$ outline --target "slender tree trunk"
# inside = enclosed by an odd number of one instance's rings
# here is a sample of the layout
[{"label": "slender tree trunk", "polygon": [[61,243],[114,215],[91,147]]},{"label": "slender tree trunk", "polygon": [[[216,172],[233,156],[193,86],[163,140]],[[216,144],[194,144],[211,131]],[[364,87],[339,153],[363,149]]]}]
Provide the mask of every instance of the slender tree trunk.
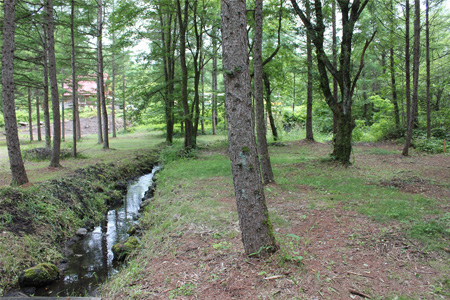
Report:
[{"label": "slender tree trunk", "polygon": [[72,115],[73,143],[72,154],[75,159],[77,156],[77,114],[78,110],[77,91],[76,65],[75,41],[74,26],[75,4],[75,0],[71,0],[71,14],[70,18],[71,22],[70,26],[71,36],[71,56],[72,78]]},{"label": "slender tree trunk", "polygon": [[[306,140],[314,141],[313,131],[312,126],[312,116],[313,94],[313,76],[312,72],[313,67],[312,46],[310,35],[307,31],[307,71],[308,75],[307,84],[307,100],[306,123]],[[306,14],[309,21],[311,18],[310,8],[310,4],[309,0],[306,0],[305,4],[306,8]]]},{"label": "slender tree trunk", "polygon": [[409,148],[411,144],[414,125],[417,106],[418,98],[419,71],[420,57],[420,0],[415,0],[415,10],[414,33],[414,40],[413,73],[413,91],[411,107],[412,107],[408,127],[407,135],[404,148],[402,154],[404,156],[408,156]]},{"label": "slender tree trunk", "polygon": [[222,0],[221,5],[222,13],[223,63],[225,86],[227,119],[230,130],[228,132],[229,148],[237,207],[245,252],[248,255],[263,255],[276,250],[274,235],[265,200],[257,154],[254,130],[254,120],[251,97],[250,74],[249,70],[246,16],[246,7],[245,0],[228,1]]},{"label": "slender tree trunk", "polygon": [[[336,0],[331,0],[332,2],[332,54],[333,58],[332,63],[333,63],[333,67],[337,69],[337,36],[336,15]],[[338,98],[338,84],[337,80],[333,76],[333,96],[335,100],[336,102]],[[333,113],[333,134],[336,135],[337,131],[337,118],[335,113]]]},{"label": "slender tree trunk", "polygon": [[204,74],[202,69],[201,74],[201,87],[202,85],[201,92],[202,90],[201,95],[201,134],[204,135],[205,135],[205,110],[204,85]]},{"label": "slender tree trunk", "polygon": [[103,35],[102,33],[103,29],[103,7],[102,0],[98,0],[98,38],[97,42],[98,42],[97,48],[98,62],[99,80],[100,98],[102,113],[103,140],[103,149],[109,149],[108,126],[108,119],[106,102],[104,76],[102,43]]},{"label": "slender tree trunk", "polygon": [[216,31],[214,30],[212,42],[213,52],[213,59],[212,80],[212,125],[213,135],[216,135],[217,127],[217,38],[215,37],[216,33]]},{"label": "slender tree trunk", "polygon": [[[61,98],[61,125],[62,141],[65,141],[65,105],[63,96],[63,92],[61,95],[62,100]],[[64,87],[64,72],[62,68],[61,73],[62,77],[61,88],[63,91]]]},{"label": "slender tree trunk", "polygon": [[49,70],[50,85],[51,89],[51,93],[53,116],[53,140],[52,155],[50,165],[52,167],[60,167],[60,154],[61,132],[60,112],[59,101],[58,87],[57,83],[56,68],[55,43],[54,36],[53,4],[53,0],[47,0],[47,4],[46,11],[47,9],[48,32],[48,48]]},{"label": "slender tree trunk", "polygon": [[11,185],[21,185],[28,182],[28,178],[25,169],[21,153],[17,126],[17,122],[15,108],[14,85],[14,53],[15,43],[14,39],[15,35],[15,0],[4,0],[3,5],[3,35],[2,58],[2,89],[3,113],[5,124],[5,130],[8,153],[12,178]]},{"label": "slender tree trunk", "polygon": [[49,149],[51,148],[51,126],[50,122],[49,103],[49,90],[48,67],[48,44],[47,40],[48,30],[44,20],[43,39],[43,99],[44,121],[44,126],[45,136],[46,148]]},{"label": "slender tree trunk", "polygon": [[392,14],[391,22],[390,27],[390,68],[391,82],[392,98],[392,102],[394,106],[394,112],[396,128],[399,129],[400,127],[400,115],[397,96],[397,92],[395,74],[395,61],[394,52],[395,32],[395,28],[394,24],[396,16],[394,10],[393,0],[390,0],[390,7]]},{"label": "slender tree trunk", "polygon": [[[111,113],[112,125],[112,137],[115,138],[117,137],[116,133],[115,114],[115,79],[116,75],[115,64],[115,52],[114,48],[115,44],[115,35],[113,31],[112,40],[113,45],[112,56],[112,109]],[[113,2],[113,8],[114,6],[114,0]]]},{"label": "slender tree trunk", "polygon": [[429,25],[429,0],[426,0],[426,92],[427,114],[427,138],[430,139],[431,135],[431,115],[430,106],[431,98],[430,89],[431,85],[430,78],[430,69],[431,65],[430,60],[430,54]]},{"label": "slender tree trunk", "polygon": [[263,25],[263,0],[255,0],[255,19],[254,42],[254,95],[256,111],[256,121],[257,143],[257,147],[261,169],[263,183],[267,184],[273,181],[274,177],[271,165],[266,135],[266,130],[264,108],[264,98],[263,94],[264,90],[263,79],[262,43]]},{"label": "slender tree trunk", "polygon": [[184,145],[186,150],[188,151],[193,148],[195,148],[195,140],[192,135],[193,131],[193,126],[191,113],[189,108],[188,99],[188,72],[186,58],[186,31],[188,23],[188,17],[189,1],[185,0],[184,5],[184,9],[182,10],[180,0],[177,0],[177,12],[179,23],[179,35],[180,39],[179,50],[181,70],[181,75],[182,79],[181,84],[181,100],[184,114],[183,119],[185,127],[184,134]]},{"label": "slender tree trunk", "polygon": [[103,134],[102,129],[103,131],[102,120],[102,111],[101,107],[102,103],[101,98],[101,94],[100,77],[101,75],[99,71],[99,67],[97,64],[97,130],[98,140],[98,144],[102,144],[103,142]]},{"label": "slender tree trunk", "polygon": [[31,89],[32,88],[28,87],[28,105],[29,127],[29,134],[30,142],[34,141],[33,140],[33,130],[32,115],[32,111],[31,94]]},{"label": "slender tree trunk", "polygon": [[269,75],[265,72],[263,72],[263,81],[265,86],[266,94],[266,109],[268,116],[271,129],[274,140],[277,141],[278,139],[278,134],[273,115],[272,110],[271,94],[272,92],[270,84],[270,80]]},{"label": "slender tree trunk", "polygon": [[296,93],[296,74],[294,70],[293,77],[293,95],[292,110],[293,115],[295,112]]},{"label": "slender tree trunk", "polygon": [[405,83],[406,105],[406,116],[407,128],[407,132],[409,131],[409,127],[411,114],[411,107],[410,74],[410,19],[410,4],[409,0],[406,0],[405,15]]},{"label": "slender tree trunk", "polygon": [[126,75],[125,64],[125,54],[123,59],[122,82],[122,99],[123,113],[122,111],[123,117],[123,123],[125,133],[127,131],[126,114],[126,109],[125,90]]},{"label": "slender tree trunk", "polygon": [[40,116],[40,101],[37,89],[35,92],[36,94],[36,104],[37,122],[37,137],[38,141],[40,141],[42,140],[41,131],[41,126],[40,121],[41,123]]}]

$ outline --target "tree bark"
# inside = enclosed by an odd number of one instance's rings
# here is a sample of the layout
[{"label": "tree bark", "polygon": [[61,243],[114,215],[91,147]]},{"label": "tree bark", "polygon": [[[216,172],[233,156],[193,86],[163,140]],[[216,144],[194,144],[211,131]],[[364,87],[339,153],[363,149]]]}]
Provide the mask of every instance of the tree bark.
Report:
[{"label": "tree bark", "polygon": [[192,136],[193,130],[192,116],[189,108],[188,97],[188,72],[186,58],[186,31],[188,23],[188,13],[189,1],[187,0],[184,1],[184,9],[182,10],[180,0],[177,0],[177,12],[179,23],[179,32],[180,42],[179,49],[181,72],[182,81],[181,82],[181,99],[183,110],[183,119],[185,127],[184,134],[184,146],[187,152],[196,147],[195,142],[195,138]]},{"label": "tree bark", "polygon": [[49,103],[49,95],[48,60],[48,41],[47,43],[48,30],[46,22],[44,20],[43,29],[43,99],[44,121],[45,142],[47,150],[51,148],[51,126],[50,122]]},{"label": "tree bark", "polygon": [[75,40],[74,27],[75,4],[75,0],[71,0],[71,14],[70,18],[71,44],[71,56],[72,78],[72,116],[73,142],[72,154],[75,159],[77,156],[77,114],[78,110],[77,89],[76,66]]},{"label": "tree bark", "polygon": [[[313,66],[312,47],[310,34],[307,31],[307,39],[306,43],[307,49],[307,74],[308,72],[307,79],[307,100],[306,123],[306,140],[314,141],[314,138],[312,124],[312,116],[313,94]],[[310,8],[310,1],[306,0],[305,4],[306,8],[306,15],[309,21],[311,17]]]},{"label": "tree bark", "polygon": [[[112,127],[112,137],[115,138],[117,137],[116,131],[115,112],[115,82],[116,78],[115,61],[115,55],[114,50],[113,48],[112,57],[112,102],[111,106],[112,105],[111,109],[112,109],[111,113]],[[114,48],[115,42],[115,35],[113,32],[113,39],[112,37],[113,46]]]},{"label": "tree bark", "polygon": [[248,255],[262,255],[276,251],[274,235],[266,204],[257,154],[254,130],[254,115],[252,106],[248,51],[248,46],[246,16],[246,5],[245,0],[221,0],[221,7],[222,16],[223,60],[226,101],[226,108],[228,127],[229,149],[237,207],[245,252]]},{"label": "tree bark", "polygon": [[36,95],[36,104],[37,122],[37,137],[38,141],[40,141],[42,140],[41,131],[41,126],[40,121],[41,123],[40,114],[40,102],[38,92],[37,90],[35,91]]},{"label": "tree bark", "polygon": [[[61,135],[62,141],[65,141],[65,105],[63,95],[60,104],[61,102],[61,131],[62,137]],[[61,88],[63,91],[64,87],[64,72],[62,68],[61,73],[63,79],[61,83]]]},{"label": "tree bark", "polygon": [[415,119],[418,100],[418,93],[420,56],[420,0],[415,0],[415,11],[414,32],[414,36],[413,71],[413,91],[410,115],[407,134],[404,148],[402,154],[404,156],[409,156],[409,148],[411,144],[414,125],[416,118]]},{"label": "tree bark", "polygon": [[266,135],[266,130],[264,108],[264,98],[263,94],[264,90],[263,79],[262,43],[263,27],[263,0],[255,0],[255,19],[254,42],[254,93],[256,112],[256,114],[257,149],[261,166],[262,178],[264,184],[268,184],[274,180],[274,177],[271,165]]},{"label": "tree bark", "polygon": [[126,114],[126,109],[125,90],[126,75],[125,64],[125,53],[123,50],[123,57],[122,82],[122,92],[123,118],[123,123],[125,133],[127,131]]},{"label": "tree bark", "polygon": [[266,93],[266,109],[268,116],[271,129],[274,140],[277,141],[278,139],[278,134],[273,115],[272,110],[272,106],[271,97],[272,91],[270,83],[270,79],[269,75],[265,72],[263,72],[263,79],[265,87]]},{"label": "tree bark", "polygon": [[394,106],[394,113],[396,128],[399,129],[400,127],[400,115],[398,102],[397,93],[395,74],[395,61],[394,52],[395,32],[395,28],[394,24],[396,16],[394,10],[393,0],[390,0],[390,7],[392,14],[391,22],[390,27],[390,50],[389,48],[390,56],[390,68],[391,82],[392,98],[392,102]]},{"label": "tree bark", "polygon": [[108,119],[106,102],[105,91],[104,75],[103,60],[103,48],[102,44],[103,34],[102,35],[103,28],[103,7],[102,0],[98,0],[98,38],[97,42],[98,42],[97,48],[98,62],[98,71],[100,75],[99,79],[100,99],[102,111],[102,116],[103,138],[103,150],[109,149],[108,125]]},{"label": "tree bark", "polygon": [[15,108],[14,85],[14,53],[15,43],[14,39],[15,35],[15,0],[4,0],[3,5],[4,14],[3,15],[3,35],[2,58],[2,87],[3,109],[3,113],[5,124],[5,130],[8,153],[12,178],[11,185],[21,185],[28,182],[28,178],[25,169],[21,153],[17,126],[17,122]]},{"label": "tree bark", "polygon": [[411,96],[410,85],[411,87],[410,80],[410,27],[410,4],[409,0],[406,0],[405,11],[405,83],[406,105],[406,112],[407,132],[409,131],[409,127],[411,114]]},{"label": "tree bark", "polygon": [[214,28],[212,42],[213,52],[213,56],[212,61],[213,59],[212,80],[212,125],[213,135],[216,135],[217,127],[217,49],[217,43],[216,32]]},{"label": "tree bark", "polygon": [[426,0],[426,92],[427,114],[427,138],[430,139],[431,137],[431,109],[430,104],[431,100],[430,87],[431,89],[430,74],[430,70],[431,66],[430,59],[430,49],[429,28],[429,0]]},{"label": "tree bark", "polygon": [[101,104],[102,106],[101,95],[100,78],[99,65],[97,61],[97,109],[97,128],[98,144],[102,144],[103,142],[103,134],[102,129],[103,131],[102,118],[102,111]]},{"label": "tree bark", "polygon": [[61,132],[60,110],[59,103],[59,98],[57,81],[56,70],[55,42],[54,35],[53,5],[53,0],[47,0],[46,10],[47,14],[48,32],[48,49],[49,71],[52,104],[53,118],[53,143],[51,160],[50,165],[52,167],[60,167],[60,154]]},{"label": "tree bark", "polygon": [[[336,0],[331,0],[332,4],[332,49],[333,63],[333,67],[337,69],[337,36],[336,15]],[[333,76],[333,94],[334,100],[335,98],[337,102],[338,94],[338,85],[337,81]],[[337,132],[337,119],[335,114],[333,112],[333,134],[335,135]]]},{"label": "tree bark", "polygon": [[28,87],[28,105],[29,127],[29,134],[30,142],[34,141],[33,140],[33,130],[32,115],[32,111],[31,94],[31,89],[32,88]]}]

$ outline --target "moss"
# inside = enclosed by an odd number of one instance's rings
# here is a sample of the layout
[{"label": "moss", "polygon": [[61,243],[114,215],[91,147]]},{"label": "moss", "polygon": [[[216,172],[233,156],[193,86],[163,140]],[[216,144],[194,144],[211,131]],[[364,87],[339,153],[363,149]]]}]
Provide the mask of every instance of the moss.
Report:
[{"label": "moss", "polygon": [[140,241],[137,237],[133,236],[132,236],[125,240],[112,246],[112,251],[114,255],[114,260],[121,261],[125,260],[125,258],[131,254],[135,249],[137,249],[141,242]]},{"label": "moss", "polygon": [[243,148],[242,146],[242,152],[246,154],[250,153],[250,149],[248,147],[244,146]]},{"label": "moss", "polygon": [[53,282],[59,278],[59,269],[55,265],[48,263],[43,263],[37,265],[22,272],[19,278],[20,285],[24,287],[29,286],[38,287],[47,285]]}]

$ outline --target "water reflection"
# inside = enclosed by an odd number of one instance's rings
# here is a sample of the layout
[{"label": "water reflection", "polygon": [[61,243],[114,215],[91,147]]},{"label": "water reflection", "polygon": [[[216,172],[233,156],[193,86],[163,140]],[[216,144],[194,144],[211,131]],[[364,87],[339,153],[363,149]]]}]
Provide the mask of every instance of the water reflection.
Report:
[{"label": "water reflection", "polygon": [[35,296],[96,296],[96,291],[98,284],[117,272],[118,265],[113,259],[112,246],[128,237],[127,230],[132,226],[138,223],[139,209],[145,193],[153,183],[153,178],[155,173],[159,168],[155,167],[151,173],[141,177],[134,183],[128,186],[127,194],[124,200],[124,204],[119,207],[109,210],[105,220],[91,232],[71,247],[72,253],[68,258],[67,267],[63,272],[62,279],[50,286],[37,290]]}]

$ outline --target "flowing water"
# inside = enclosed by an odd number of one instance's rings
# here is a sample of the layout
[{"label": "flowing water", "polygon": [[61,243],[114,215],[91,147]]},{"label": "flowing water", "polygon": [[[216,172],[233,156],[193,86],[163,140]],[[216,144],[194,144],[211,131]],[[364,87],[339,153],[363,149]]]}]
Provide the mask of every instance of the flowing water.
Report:
[{"label": "flowing water", "polygon": [[64,266],[60,280],[49,286],[36,290],[35,296],[96,296],[98,285],[117,272],[120,264],[113,260],[112,246],[128,237],[127,230],[132,226],[138,223],[139,212],[138,211],[145,193],[153,183],[153,179],[155,172],[160,168],[154,167],[152,173],[142,176],[135,182],[129,185],[123,205],[109,210],[105,220],[102,225],[97,227],[71,246],[70,245],[71,254],[67,256],[67,261]]}]

